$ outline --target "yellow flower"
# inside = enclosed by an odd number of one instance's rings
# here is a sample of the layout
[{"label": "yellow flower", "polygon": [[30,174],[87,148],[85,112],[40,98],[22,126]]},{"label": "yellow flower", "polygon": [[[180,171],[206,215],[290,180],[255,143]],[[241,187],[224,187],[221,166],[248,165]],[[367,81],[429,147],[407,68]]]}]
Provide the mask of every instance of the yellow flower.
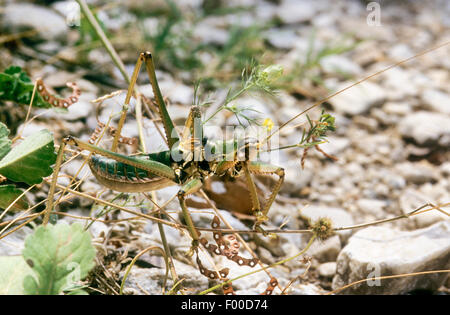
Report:
[{"label": "yellow flower", "polygon": [[269,233],[268,237],[273,240],[274,240],[278,239],[278,235],[275,233]]},{"label": "yellow flower", "polygon": [[268,131],[271,131],[274,125],[273,121],[269,118],[266,118],[263,123],[264,124],[262,125],[266,127]]}]

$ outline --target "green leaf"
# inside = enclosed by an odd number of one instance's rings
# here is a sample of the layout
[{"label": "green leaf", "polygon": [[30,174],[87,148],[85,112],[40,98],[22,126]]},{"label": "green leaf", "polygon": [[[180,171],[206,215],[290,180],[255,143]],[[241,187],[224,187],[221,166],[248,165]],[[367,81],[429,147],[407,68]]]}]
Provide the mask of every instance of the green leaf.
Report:
[{"label": "green leaf", "polygon": [[[14,185],[1,185],[0,188],[0,209],[5,209],[15,200],[23,193],[23,190],[15,187]],[[12,211],[19,211],[28,209],[28,203],[25,195],[15,203],[11,208]]]},{"label": "green leaf", "polygon": [[6,125],[0,122],[0,161],[11,149],[11,141],[8,137],[9,133],[9,130]]},{"label": "green leaf", "polygon": [[56,155],[54,148],[53,135],[47,130],[42,130],[28,137],[21,143],[10,151],[0,162],[0,174],[13,181],[20,182],[24,182],[30,185],[40,183],[43,177],[49,176],[53,171],[50,166],[55,163]]},{"label": "green leaf", "polygon": [[66,293],[66,295],[87,295],[89,294],[85,291],[81,289],[75,289],[77,290],[73,290]]},{"label": "green leaf", "polygon": [[[34,84],[28,76],[20,67],[16,66],[11,66],[5,70],[4,73],[0,73],[0,100],[6,100],[16,102],[22,104],[29,105],[31,101]],[[39,93],[36,93],[33,103],[33,106],[43,108],[49,108],[53,106],[44,100]]]},{"label": "green leaf", "polygon": [[30,78],[27,75],[19,66],[15,66],[13,65],[6,69],[5,70],[4,72],[5,74],[14,75],[20,79],[22,81],[27,83],[31,83],[32,82]]},{"label": "green leaf", "polygon": [[77,223],[71,225],[63,224],[42,226],[38,227],[34,233],[26,238],[23,252],[23,256],[25,260],[35,273],[37,277],[29,275],[25,278],[23,284],[26,294],[39,294],[53,295],[60,294],[65,289],[73,288],[75,283],[86,277],[88,273],[94,266],[95,251],[91,243],[91,238],[89,232],[83,230],[82,225]]},{"label": "green leaf", "polygon": [[28,266],[22,256],[0,256],[0,295],[19,295],[24,294],[23,283],[23,279],[27,276],[33,273],[32,269]]}]

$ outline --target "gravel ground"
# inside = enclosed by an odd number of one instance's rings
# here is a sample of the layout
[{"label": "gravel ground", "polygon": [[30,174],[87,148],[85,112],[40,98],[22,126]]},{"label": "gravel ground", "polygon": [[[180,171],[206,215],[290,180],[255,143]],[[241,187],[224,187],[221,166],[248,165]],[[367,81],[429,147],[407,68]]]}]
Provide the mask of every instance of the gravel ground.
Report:
[{"label": "gravel ground", "polygon": [[[161,53],[157,63],[157,74],[163,94],[170,101],[169,112],[177,125],[183,125],[194,95],[194,81],[207,77],[214,103],[205,113],[207,118],[226,94],[227,87],[238,82],[242,57],[248,56],[262,63],[276,63],[283,66],[285,75],[275,98],[253,94],[240,99],[235,105],[259,110],[248,114],[263,119],[270,118],[277,127],[318,100],[390,65],[450,41],[450,4],[447,0],[379,2],[379,7],[363,1],[255,1],[221,1],[221,11],[213,11],[212,0],[175,1],[182,18],[173,23],[170,36],[157,46],[158,31],[169,24],[171,12],[162,0],[146,6],[139,1],[116,2],[90,1],[111,40],[130,74],[140,51],[150,49]],[[268,228],[305,229],[306,221],[326,217],[331,219],[334,227],[346,227],[407,214],[426,203],[443,204],[450,202],[450,49],[447,45],[380,74],[331,98],[308,114],[316,120],[322,107],[335,117],[336,130],[320,148],[339,159],[335,161],[314,150],[309,150],[303,170],[300,163],[303,149],[278,151],[276,156],[277,164],[285,169],[285,182],[269,214]],[[32,115],[39,115],[33,121],[23,124],[27,108],[15,115],[10,110],[7,122],[11,129],[26,136],[44,128],[50,129],[58,140],[67,133],[88,140],[97,125],[97,118],[105,124],[112,111],[120,111],[125,93],[107,100],[100,109],[90,101],[113,91],[126,88],[126,84],[104,49],[94,41],[85,26],[70,26],[75,1],[53,1],[49,6],[28,2],[6,1],[1,10],[0,26],[3,34],[19,34],[13,39],[4,39],[0,54],[0,69],[15,64],[23,67],[33,79],[42,77],[45,83],[59,92],[67,81],[76,81],[82,91],[80,100],[66,112],[33,109]],[[423,214],[374,226],[342,231],[325,240],[315,242],[305,255],[269,270],[280,284],[272,293],[279,294],[287,286],[286,294],[324,294],[354,281],[377,276],[450,269],[450,224],[446,212],[430,211]],[[117,281],[125,274],[124,260],[110,258],[112,252],[135,254],[150,245],[162,246],[156,223],[135,220],[119,223],[95,223],[90,228],[100,252],[109,254],[108,270],[114,270]],[[413,292],[449,293],[448,272],[387,280],[369,280],[344,291],[348,294],[405,294]],[[252,225],[248,215],[249,192],[241,182],[225,182],[216,178],[204,189],[234,229],[246,229]],[[296,255],[306,246],[310,235],[280,233],[276,238],[242,235],[262,263],[269,264]],[[166,227],[167,239],[175,259],[175,268],[188,293],[204,290],[215,283],[200,274],[196,261],[185,256],[190,244],[189,238],[173,228]],[[156,254],[142,256],[124,285],[129,294],[160,294],[165,272],[163,259]],[[83,160],[77,159],[63,166],[63,173],[85,179],[79,190],[111,201],[118,194],[101,188],[86,166],[79,172]],[[267,288],[270,278],[266,273],[260,272],[233,282],[235,294],[260,294]],[[199,195],[190,199],[195,226],[210,227],[214,212]],[[62,212],[86,216],[99,209],[89,200],[74,196],[59,205]],[[247,266],[239,266],[221,256],[208,257],[202,252],[200,258],[204,265],[230,268],[229,279],[255,269]],[[279,134],[279,145],[290,145],[300,140],[306,116],[302,115]],[[150,118],[143,117],[147,151],[157,151],[165,146]],[[8,256],[22,248],[26,230],[0,241],[0,252]],[[122,135],[129,137],[138,137],[135,115],[129,114]],[[161,205],[174,196],[178,189],[175,185],[156,192]],[[132,195],[126,206],[137,211],[149,211],[135,202],[146,202],[142,195]],[[223,127],[235,123],[232,117],[220,114],[209,125]],[[257,185],[262,195],[267,194],[274,181],[258,176]],[[139,80],[141,93],[151,98],[152,92],[148,80],[143,76]],[[46,197],[48,188],[45,184],[29,197],[36,202]],[[165,207],[177,220],[179,205],[172,201]],[[130,215],[115,212],[106,219],[126,218]],[[252,256],[241,244],[240,255],[247,258]],[[66,186],[70,180],[62,176],[58,182]],[[36,30],[30,36],[20,32],[30,29]],[[381,19],[373,17],[378,7]],[[203,233],[210,243],[213,237]],[[129,153],[137,148],[127,147]]]}]

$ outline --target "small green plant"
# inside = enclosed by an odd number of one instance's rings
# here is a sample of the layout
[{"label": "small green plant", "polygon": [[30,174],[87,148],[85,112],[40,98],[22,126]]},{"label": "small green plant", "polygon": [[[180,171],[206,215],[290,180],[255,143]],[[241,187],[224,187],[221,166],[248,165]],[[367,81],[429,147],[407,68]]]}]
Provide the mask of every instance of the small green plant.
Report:
[{"label": "small green plant", "polygon": [[[9,206],[12,211],[19,211],[24,210],[28,208],[28,202],[25,196],[22,196],[24,192],[23,189],[18,188],[14,185],[7,184],[9,185],[0,185],[0,209],[7,209]],[[15,202],[16,198],[18,200]]]},{"label": "small green plant", "polygon": [[[300,140],[298,143],[267,150],[267,151],[280,150],[295,148],[303,148],[303,153],[301,159],[301,165],[303,170],[305,164],[305,160],[309,149],[313,147],[318,151],[328,158],[336,161],[338,159],[336,157],[329,154],[322,150],[318,145],[328,142],[327,137],[329,132],[334,132],[336,129],[335,123],[335,119],[332,115],[325,112],[323,109],[318,120],[312,120],[307,113],[306,117],[308,122],[308,127],[303,129],[302,135]],[[273,124],[270,119],[266,119],[264,124],[269,130],[273,128],[269,125]],[[286,125],[287,124],[283,124],[277,131],[277,132]]]},{"label": "small green plant", "polygon": [[[80,24],[77,28],[80,36],[78,40],[78,41],[74,44],[79,46],[81,45],[85,45],[90,44],[95,41],[99,41],[101,39],[100,38],[95,31],[90,25],[86,17],[85,16],[81,16],[80,20]],[[105,26],[103,22],[98,18],[97,14],[93,12],[93,15],[97,22],[105,33],[109,36],[108,31]]]},{"label": "small green plant", "polygon": [[227,64],[231,65],[232,72],[238,73],[247,65],[249,61],[255,58],[255,56],[262,56],[266,51],[263,38],[262,33],[268,26],[253,25],[248,27],[236,26],[231,27],[227,42],[219,49],[215,51],[219,58],[219,62],[217,66],[217,70],[224,70]]},{"label": "small green plant", "polygon": [[[348,38],[340,38],[328,43],[319,49],[316,48],[316,36],[314,31],[310,37],[306,54],[301,56],[295,62],[292,68],[283,78],[280,83],[283,89],[293,92],[297,91],[301,92],[305,92],[308,90],[308,86],[314,85],[326,88],[324,81],[324,74],[322,70],[321,60],[327,56],[338,55],[351,51],[361,42],[357,41],[349,41]],[[341,72],[337,73],[348,78],[348,74]]]},{"label": "small green plant", "polygon": [[[56,161],[56,154],[54,148],[54,143],[52,134],[47,130],[42,130],[28,137],[19,144],[13,147],[10,139],[8,138],[9,132],[8,128],[2,123],[0,123],[0,178],[4,181],[7,179],[14,182],[23,182],[29,185],[37,184],[41,182],[43,178],[50,175],[53,171],[51,165]],[[6,185],[0,185],[0,208],[5,209],[16,199],[22,195],[23,191],[13,185],[10,184]],[[20,210],[27,207],[27,203],[24,196],[12,205],[12,209]]]},{"label": "small green plant", "polygon": [[335,118],[331,115],[322,110],[321,114],[318,121],[313,122],[308,115],[306,115],[309,125],[309,129],[304,129],[302,135],[301,139],[297,146],[305,148],[321,144],[327,141],[326,139],[328,131],[334,132],[336,129],[335,122]]},{"label": "small green plant", "polygon": [[1,159],[10,151],[12,142],[8,137],[8,136],[10,132],[6,125],[5,125],[2,123],[0,123],[0,159]]},{"label": "small green plant", "polygon": [[252,66],[249,72],[246,67],[242,73],[242,80],[241,84],[237,89],[229,88],[227,95],[222,105],[209,117],[204,121],[204,125],[220,112],[223,110],[227,110],[235,115],[239,123],[242,125],[240,118],[244,119],[250,124],[257,124],[256,120],[245,115],[245,111],[256,111],[249,107],[240,107],[231,103],[249,91],[261,91],[270,94],[276,93],[273,87],[275,81],[276,81],[283,75],[283,68],[279,65],[274,65],[266,66],[260,65],[258,66]]},{"label": "small green plant", "polygon": [[311,120],[308,114],[306,116],[308,123],[308,128],[304,128],[302,134],[300,141],[298,143],[277,148],[276,150],[280,150],[293,148],[298,147],[306,149],[310,148],[310,147],[319,145],[327,142],[327,133],[336,131],[335,117],[330,114],[326,113],[323,109],[318,120]]},{"label": "small green plant", "polygon": [[151,32],[142,25],[141,28],[145,41],[151,43],[153,53],[158,57],[158,61],[162,64],[164,68],[174,71],[175,70],[185,70],[190,71],[194,69],[201,68],[202,64],[197,55],[201,45],[195,43],[190,29],[186,27],[186,18],[177,6],[175,2],[171,1],[167,1],[167,12],[162,16],[158,17],[159,21],[157,29]]},{"label": "small green plant", "polygon": [[71,294],[87,294],[82,288],[80,282],[94,266],[95,249],[92,247],[90,234],[78,223],[70,225],[61,223],[56,225],[39,226],[25,241],[25,247],[21,256],[6,256],[0,257],[0,293],[7,294],[46,295]]},{"label": "small green plant", "polygon": [[[9,139],[10,129],[4,124],[0,122],[0,183],[8,180],[14,182],[20,182],[32,185],[40,183],[44,177],[49,176],[52,172],[51,165],[55,163],[56,157],[53,136],[48,130],[42,130],[31,135],[18,144],[13,146],[15,140],[13,141]],[[2,73],[0,73],[0,106],[2,100],[32,106],[43,108],[57,108],[62,111],[67,111],[67,107],[78,100],[79,90],[74,83],[68,83],[74,91],[71,97],[66,99],[61,99],[50,94],[40,78],[34,84],[26,73],[19,66],[10,66]],[[11,184],[0,186],[0,209],[22,209],[27,206],[26,200],[22,190]]]},{"label": "small green plant", "polygon": [[[25,72],[18,66],[10,66],[2,73],[0,73],[0,101],[12,101],[20,104],[24,104],[29,105],[31,102],[34,86],[34,84]],[[49,108],[53,106],[46,101],[36,92],[32,106],[43,108]]]},{"label": "small green plant", "polygon": [[54,164],[56,156],[54,150],[53,135],[47,130],[42,130],[28,137],[22,142],[10,150],[3,158],[0,162],[0,174],[9,179],[16,182],[24,182],[30,185],[41,183],[43,177],[49,176],[52,172],[51,164]]}]

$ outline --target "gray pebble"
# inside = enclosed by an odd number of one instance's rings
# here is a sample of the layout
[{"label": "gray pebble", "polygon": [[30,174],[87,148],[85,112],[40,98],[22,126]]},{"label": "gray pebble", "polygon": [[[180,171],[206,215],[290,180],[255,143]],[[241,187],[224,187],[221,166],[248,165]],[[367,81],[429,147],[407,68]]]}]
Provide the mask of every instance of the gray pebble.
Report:
[{"label": "gray pebble", "polygon": [[333,289],[337,289],[352,282],[367,278],[367,283],[362,283],[348,288],[344,293],[359,294],[402,294],[418,289],[434,290],[440,287],[447,278],[447,274],[437,274],[381,280],[369,279],[374,276],[393,275],[432,270],[446,269],[450,268],[450,244],[449,240],[450,230],[450,222],[440,222],[428,228],[409,232],[398,231],[391,228],[381,227],[370,227],[359,231],[349,239],[347,246],[340,253],[337,262],[337,273],[333,280]]}]

